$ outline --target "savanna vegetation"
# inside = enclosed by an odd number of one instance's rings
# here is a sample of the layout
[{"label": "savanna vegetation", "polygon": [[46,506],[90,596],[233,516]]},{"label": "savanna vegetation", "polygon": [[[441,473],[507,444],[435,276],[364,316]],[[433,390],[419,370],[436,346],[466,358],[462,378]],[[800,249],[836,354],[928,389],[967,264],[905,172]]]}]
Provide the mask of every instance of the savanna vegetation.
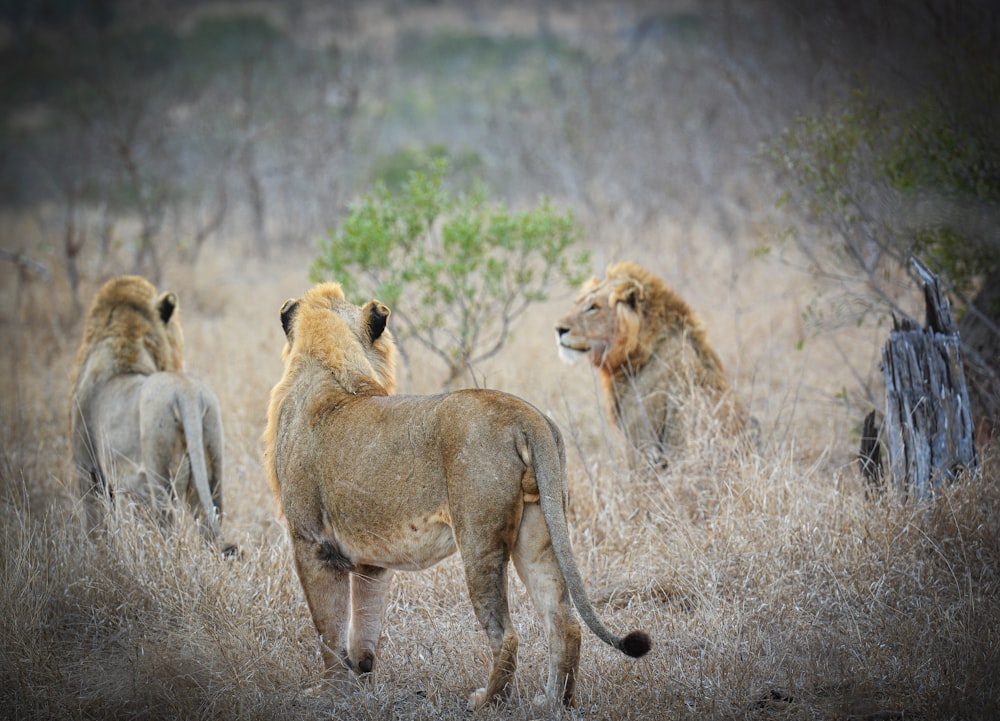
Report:
[{"label": "savanna vegetation", "polygon": [[[281,372],[280,304],[323,277],[347,273],[359,297],[395,289],[393,322],[467,301],[471,330],[489,331],[470,300],[517,267],[504,254],[522,220],[550,252],[527,263],[537,274],[552,263],[545,287],[512,284],[524,302],[492,354],[458,353],[411,342],[400,377],[403,393],[477,384],[519,394],[553,417],[568,442],[572,542],[590,594],[611,628],[649,630],[655,647],[646,658],[629,661],[585,634],[575,710],[534,709],[546,662],[543,633],[522,584],[510,583],[521,661],[508,703],[479,712],[475,718],[986,719],[1000,714],[1000,462],[995,441],[980,445],[980,465],[920,504],[868,493],[856,463],[861,418],[881,401],[879,356],[891,312],[921,317],[921,290],[905,274],[907,254],[916,254],[942,276],[963,322],[995,330],[997,172],[995,88],[1000,17],[989,3],[672,2],[587,3],[381,2],[239,4],[27,1],[4,4],[0,75],[0,714],[5,718],[146,718],[459,719],[489,660],[456,559],[394,580],[378,666],[346,699],[317,691],[322,669],[315,633],[292,563],[290,545],[262,469],[261,448],[268,394]],[[188,370],[212,386],[222,404],[226,451],[223,528],[242,553],[224,560],[187,521],[165,529],[124,502],[99,536],[85,536],[69,449],[68,378],[86,304],[103,279],[137,271],[178,294]],[[601,412],[599,383],[590,367],[559,362],[552,325],[569,307],[579,275],[623,259],[638,260],[670,283],[706,321],[709,338],[761,428],[758,449],[736,448],[709,423],[687,456],[655,474],[630,472],[621,435]],[[424,190],[492,219],[462,224],[449,252],[375,263],[349,245],[388,241],[392,228],[362,220],[395,211],[440,162],[449,170]],[[433,285],[434,299],[413,283],[448,265],[457,271]],[[989,344],[985,344],[980,412],[990,414]],[[420,226],[439,247],[446,215]],[[431,342],[442,349],[461,334],[454,329]]]}]

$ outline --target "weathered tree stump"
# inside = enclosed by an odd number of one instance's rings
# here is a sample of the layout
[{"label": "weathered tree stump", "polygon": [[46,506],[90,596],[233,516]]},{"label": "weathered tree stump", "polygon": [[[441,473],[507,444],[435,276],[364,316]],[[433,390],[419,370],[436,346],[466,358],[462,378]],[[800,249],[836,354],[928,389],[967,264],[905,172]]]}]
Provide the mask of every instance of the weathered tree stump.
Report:
[{"label": "weathered tree stump", "polygon": [[882,353],[882,370],[885,383],[885,405],[883,426],[878,431],[872,414],[866,420],[860,457],[862,472],[870,483],[881,486],[882,472],[880,441],[885,445],[892,482],[901,498],[927,499],[935,488],[952,481],[964,470],[974,469],[978,464],[970,406],[958,336],[948,299],[943,295],[938,278],[918,262],[913,261],[923,281],[926,307],[926,324],[923,328],[911,320],[894,318],[894,326]]},{"label": "weathered tree stump", "polygon": [[860,469],[868,484],[866,488],[866,497],[876,496],[881,494],[884,489],[884,470],[882,461],[881,442],[879,435],[880,421],[878,411],[872,410],[866,417],[863,424],[859,459]]}]

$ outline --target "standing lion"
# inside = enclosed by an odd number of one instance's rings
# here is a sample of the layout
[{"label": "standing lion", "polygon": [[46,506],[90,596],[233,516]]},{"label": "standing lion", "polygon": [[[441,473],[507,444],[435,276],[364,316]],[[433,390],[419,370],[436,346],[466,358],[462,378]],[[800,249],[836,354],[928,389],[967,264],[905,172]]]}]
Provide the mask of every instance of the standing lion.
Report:
[{"label": "standing lion", "polygon": [[280,314],[287,341],[283,353],[285,372],[271,394],[264,443],[265,467],[287,521],[297,570],[319,638],[327,676],[336,687],[348,685],[351,670],[367,674],[374,666],[390,579],[394,570],[421,570],[459,550],[473,608],[488,637],[493,661],[487,685],[470,696],[472,710],[507,693],[515,669],[518,640],[508,608],[507,571],[511,558],[539,613],[550,645],[545,701],[573,702],[581,639],[580,627],[572,611],[573,604],[596,636],[629,656],[640,657],[651,647],[649,637],[638,630],[618,639],[604,626],[587,597],[570,545],[567,525],[564,449],[559,431],[545,416],[521,399],[496,391],[477,389],[430,396],[394,396],[396,347],[386,326],[390,310],[374,299],[361,308],[346,301],[340,285],[327,282],[284,304]]},{"label": "standing lion", "polygon": [[732,432],[739,432],[745,425],[746,412],[739,400],[733,396],[719,357],[708,342],[704,328],[689,306],[663,281],[635,263],[627,261],[608,267],[604,281],[595,277],[585,283],[573,308],[554,326],[560,358],[570,362],[584,356],[599,370],[607,410],[631,445],[633,466],[660,468],[685,450],[691,417],[706,408]]},{"label": "standing lion", "polygon": [[72,370],[70,408],[72,451],[90,529],[98,526],[101,506],[120,494],[128,494],[151,505],[166,520],[177,500],[183,500],[202,521],[206,536],[219,540],[219,517],[222,511],[223,433],[218,399],[205,384],[183,372],[183,337],[176,311],[178,298],[170,291],[157,295],[153,285],[137,275],[112,278],[100,288],[88,312],[83,337]]}]

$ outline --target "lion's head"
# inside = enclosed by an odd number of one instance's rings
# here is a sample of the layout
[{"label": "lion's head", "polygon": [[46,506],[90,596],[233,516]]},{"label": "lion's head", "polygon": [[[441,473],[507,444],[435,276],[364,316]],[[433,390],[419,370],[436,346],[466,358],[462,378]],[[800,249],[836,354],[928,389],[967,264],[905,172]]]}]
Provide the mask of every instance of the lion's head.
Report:
[{"label": "lion's head", "polygon": [[324,364],[338,375],[345,387],[352,387],[360,382],[368,384],[373,381],[387,393],[393,393],[396,387],[395,370],[397,351],[392,335],[387,328],[390,310],[378,300],[371,300],[361,307],[348,303],[339,284],[330,282],[318,285],[308,291],[302,298],[286,300],[280,311],[281,323],[286,336],[286,343],[282,354],[287,364],[299,356],[321,359]]},{"label": "lion's head", "polygon": [[148,374],[158,371],[180,371],[183,366],[183,335],[177,313],[177,296],[171,292],[158,293],[147,279],[137,276],[120,276],[107,281],[97,292],[86,317],[82,341],[77,353],[70,382],[74,388],[80,383],[88,383],[124,373]]},{"label": "lion's head", "polygon": [[611,375],[623,367],[635,372],[649,361],[660,339],[665,336],[686,337],[705,366],[721,369],[721,363],[707,342],[702,325],[688,305],[660,279],[634,262],[626,261],[608,267],[605,279],[591,278],[584,286],[572,309],[557,322],[555,329],[560,357],[569,362],[586,355],[593,365]]}]

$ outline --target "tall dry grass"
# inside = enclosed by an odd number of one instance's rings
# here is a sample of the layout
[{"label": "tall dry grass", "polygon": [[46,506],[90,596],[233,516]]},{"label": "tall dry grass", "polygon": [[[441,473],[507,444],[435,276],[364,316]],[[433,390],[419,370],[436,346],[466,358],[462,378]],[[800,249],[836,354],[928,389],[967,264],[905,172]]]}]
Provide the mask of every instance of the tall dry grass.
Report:
[{"label": "tall dry grass", "polygon": [[[627,473],[622,439],[600,414],[595,379],[586,367],[563,367],[556,358],[551,327],[569,298],[538,307],[504,356],[483,369],[486,384],[521,394],[557,419],[570,447],[571,521],[576,557],[601,612],[613,630],[647,629],[655,646],[647,658],[629,661],[585,632],[576,710],[562,713],[530,706],[541,687],[546,653],[540,625],[520,582],[512,583],[512,608],[521,639],[520,664],[509,703],[477,713],[474,718],[701,719],[991,718],[1000,713],[1000,460],[987,454],[981,472],[944,490],[926,507],[868,500],[852,459],[856,410],[832,398],[845,379],[842,359],[819,339],[794,352],[798,332],[788,320],[805,294],[801,287],[766,264],[743,272],[737,291],[725,277],[679,289],[709,320],[710,335],[763,425],[760,453],[739,452],[706,426],[688,454],[660,475],[633,476]],[[8,302],[2,315],[0,467],[0,708],[5,718],[127,718],[466,719],[466,695],[485,680],[489,652],[466,597],[459,559],[394,580],[377,670],[346,699],[307,692],[322,674],[315,634],[262,470],[259,443],[269,389],[280,374],[280,303],[306,289],[306,255],[263,264],[220,255],[208,255],[196,272],[171,268],[164,283],[179,292],[189,368],[213,386],[223,404],[227,455],[224,529],[242,548],[241,558],[227,561],[212,553],[189,522],[163,531],[138,508],[118,508],[102,537],[86,538],[81,531],[67,437],[67,377],[79,330],[64,289],[32,287],[19,308]],[[416,390],[432,390],[439,379],[430,365],[414,372]],[[863,339],[845,347],[871,354]]]}]

